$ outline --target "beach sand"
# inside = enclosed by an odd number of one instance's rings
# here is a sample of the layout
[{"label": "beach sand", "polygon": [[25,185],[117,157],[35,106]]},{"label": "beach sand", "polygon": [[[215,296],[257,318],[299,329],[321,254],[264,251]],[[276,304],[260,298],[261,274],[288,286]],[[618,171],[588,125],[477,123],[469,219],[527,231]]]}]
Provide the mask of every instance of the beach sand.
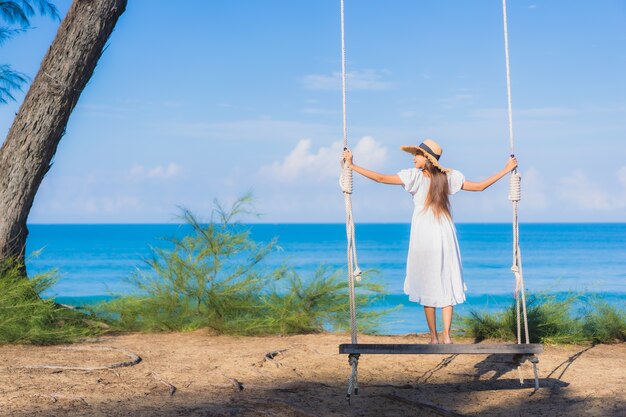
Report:
[{"label": "beach sand", "polygon": [[[528,362],[522,367],[527,383],[520,386],[517,370],[510,356],[462,355],[362,355],[359,364],[360,393],[348,405],[346,398],[347,381],[350,369],[345,355],[338,354],[338,343],[350,343],[348,334],[322,334],[281,337],[239,337],[210,335],[204,330],[189,333],[131,334],[107,336],[71,346],[76,347],[112,347],[116,350],[68,350],[61,346],[0,346],[0,416],[240,416],[460,416],[626,416],[626,344],[587,346],[546,346],[545,352],[539,355],[540,389],[535,392],[532,387],[532,368]],[[69,370],[24,368],[35,365],[53,365],[98,367],[132,359],[123,349],[134,353],[143,359],[138,364],[111,370]],[[360,343],[427,343],[424,335],[401,336],[359,336]],[[274,351],[273,360],[265,355]]]}]

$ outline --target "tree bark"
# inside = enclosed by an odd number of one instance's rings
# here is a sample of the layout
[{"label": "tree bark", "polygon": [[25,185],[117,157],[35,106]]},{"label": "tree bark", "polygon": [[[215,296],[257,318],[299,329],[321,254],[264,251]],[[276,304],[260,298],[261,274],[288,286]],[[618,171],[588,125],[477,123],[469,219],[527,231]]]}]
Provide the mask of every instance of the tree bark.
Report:
[{"label": "tree bark", "polygon": [[37,191],[45,175],[51,166],[59,142],[64,134],[70,115],[92,74],[119,17],[125,9],[128,0],[75,0],[62,22],[53,43],[48,51],[0,150],[0,261],[13,260],[24,265],[25,246],[28,233],[26,222]]}]

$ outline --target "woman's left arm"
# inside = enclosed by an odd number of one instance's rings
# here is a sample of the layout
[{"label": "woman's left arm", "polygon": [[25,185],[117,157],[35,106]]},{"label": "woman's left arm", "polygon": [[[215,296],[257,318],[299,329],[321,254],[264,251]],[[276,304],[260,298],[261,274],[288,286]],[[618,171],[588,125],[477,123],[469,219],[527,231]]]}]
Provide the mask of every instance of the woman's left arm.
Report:
[{"label": "woman's left arm", "polygon": [[482,191],[492,185],[503,177],[517,167],[518,164],[516,159],[513,155],[509,160],[504,168],[495,174],[484,180],[480,182],[476,182],[465,180],[462,186],[462,189],[468,191]]}]

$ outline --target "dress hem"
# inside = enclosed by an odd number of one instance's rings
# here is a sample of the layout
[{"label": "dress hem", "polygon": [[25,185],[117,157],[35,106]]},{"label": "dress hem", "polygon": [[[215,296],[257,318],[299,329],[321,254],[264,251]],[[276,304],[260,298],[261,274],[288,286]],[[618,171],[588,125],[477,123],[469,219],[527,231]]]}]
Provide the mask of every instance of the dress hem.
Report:
[{"label": "dress hem", "polygon": [[424,306],[431,307],[436,307],[440,308],[442,307],[453,306],[465,302],[466,298],[451,300],[449,302],[433,301],[423,297],[413,297],[409,295],[409,301],[417,303]]}]

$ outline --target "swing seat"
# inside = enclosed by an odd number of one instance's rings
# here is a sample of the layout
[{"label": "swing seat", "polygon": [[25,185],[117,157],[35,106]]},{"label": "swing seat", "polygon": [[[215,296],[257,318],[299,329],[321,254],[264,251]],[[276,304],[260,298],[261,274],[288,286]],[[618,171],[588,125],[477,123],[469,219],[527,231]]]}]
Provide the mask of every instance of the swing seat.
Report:
[{"label": "swing seat", "polygon": [[[537,368],[538,358],[534,355],[543,352],[543,345],[534,343],[532,344],[343,344],[339,345],[339,354],[348,354],[352,365],[352,375],[350,379],[349,389],[347,397],[349,401],[353,386],[356,394],[356,368],[358,365],[358,359],[361,354],[442,354],[446,355],[463,354],[506,354],[513,355],[513,359],[519,366],[527,360],[533,364],[534,384],[535,390],[539,389],[539,377]],[[524,384],[520,368],[518,367],[520,374],[520,383]]]},{"label": "swing seat", "polygon": [[339,353],[342,354],[504,354],[533,355],[543,352],[543,344],[531,344],[343,344],[339,345]]}]

